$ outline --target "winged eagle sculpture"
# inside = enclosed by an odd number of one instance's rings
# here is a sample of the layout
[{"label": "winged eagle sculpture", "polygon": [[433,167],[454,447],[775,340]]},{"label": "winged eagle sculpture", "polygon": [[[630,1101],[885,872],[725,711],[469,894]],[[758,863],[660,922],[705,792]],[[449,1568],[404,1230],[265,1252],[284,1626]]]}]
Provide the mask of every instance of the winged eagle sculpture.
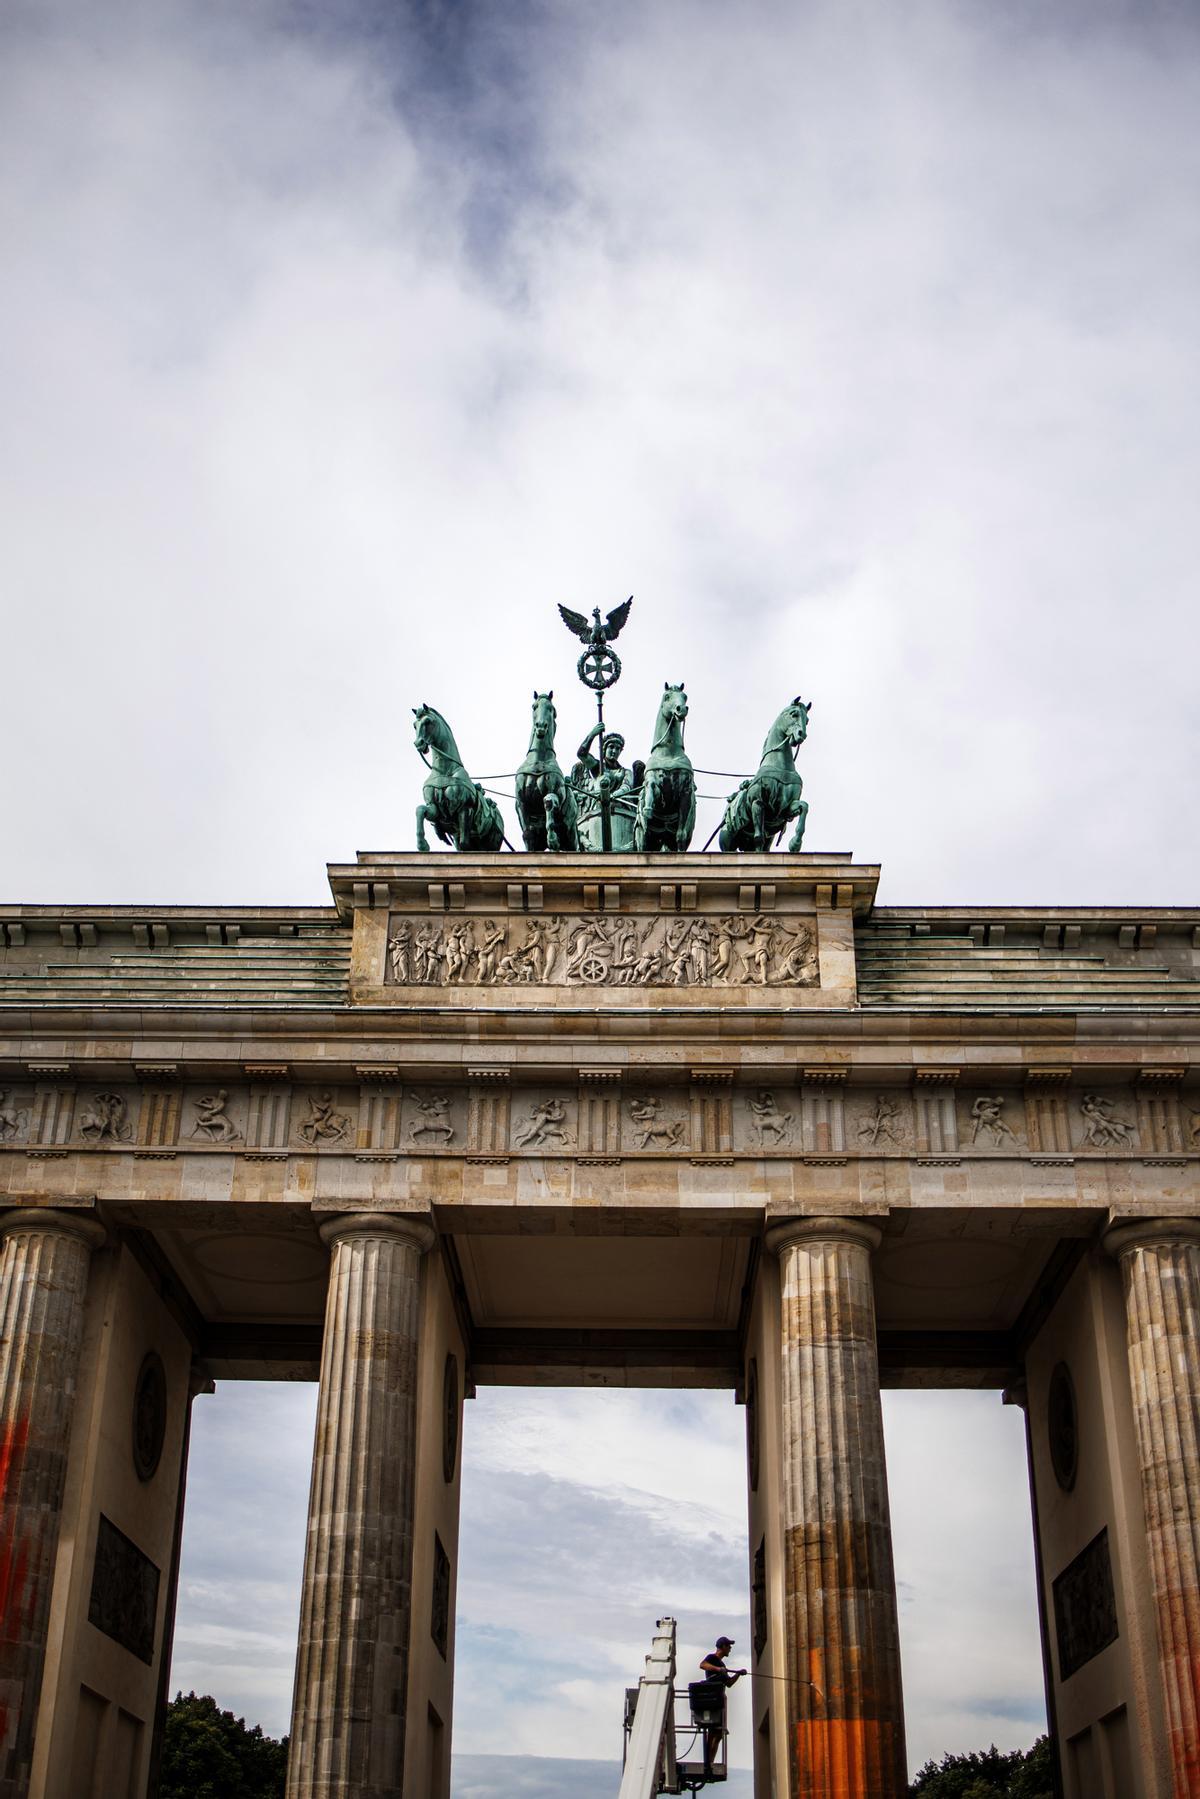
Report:
[{"label": "winged eagle sculpture", "polygon": [[558,609],[565,624],[586,645],[595,650],[602,649],[616,638],[628,620],[633,595],[609,612],[606,620],[602,622],[599,607],[594,608],[591,624],[583,614],[579,614],[559,603]]}]

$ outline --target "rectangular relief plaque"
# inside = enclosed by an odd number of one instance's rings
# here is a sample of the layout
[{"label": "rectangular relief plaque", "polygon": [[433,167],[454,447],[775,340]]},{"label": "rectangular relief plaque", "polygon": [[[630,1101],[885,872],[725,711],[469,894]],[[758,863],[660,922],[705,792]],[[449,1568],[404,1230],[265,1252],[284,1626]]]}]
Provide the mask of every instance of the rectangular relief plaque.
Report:
[{"label": "rectangular relief plaque", "polygon": [[99,1518],[93,1576],[88,1613],[89,1622],[146,1664],[153,1664],[160,1569],[102,1513]]},{"label": "rectangular relief plaque", "polygon": [[1053,1584],[1054,1608],[1061,1679],[1067,1679],[1118,1638],[1118,1628],[1110,1554],[1105,1527],[1057,1577]]},{"label": "rectangular relief plaque", "polygon": [[427,919],[393,915],[388,940],[388,982],[399,986],[526,986],[615,987],[806,986],[820,979],[814,923],[810,917],[666,915],[589,914]]}]

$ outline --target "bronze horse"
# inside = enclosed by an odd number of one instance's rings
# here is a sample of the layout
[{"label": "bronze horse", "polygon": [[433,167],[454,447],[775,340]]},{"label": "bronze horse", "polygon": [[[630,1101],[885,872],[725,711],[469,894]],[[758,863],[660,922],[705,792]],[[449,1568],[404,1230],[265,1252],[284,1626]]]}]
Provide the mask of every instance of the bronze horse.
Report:
[{"label": "bronze horse", "polygon": [[634,831],[635,850],[639,853],[654,851],[684,852],[689,846],[695,822],[696,798],[694,771],[683,747],[684,725],[688,715],[687,697],[682,684],[665,683],[663,696],[658,709],[653,740],[640,792]]},{"label": "bronze horse", "polygon": [[556,712],[552,692],[541,694],[534,690],[531,735],[527,755],[516,772],[515,783],[516,806],[526,851],[579,851],[577,794],[564,776],[555,755]]},{"label": "bronze horse", "polygon": [[423,803],[416,811],[418,851],[430,850],[424,827],[427,820],[432,824],[440,840],[462,851],[498,851],[504,840],[503,820],[497,806],[469,776],[447,722],[436,710],[424,704],[413,710],[416,721],[415,746],[431,769],[423,789]]},{"label": "bronze horse", "polygon": [[806,704],[798,696],[777,716],[764,743],[757,775],[744,782],[727,802],[719,836],[720,851],[766,852],[794,818],[798,822],[787,847],[790,853],[801,850],[809,804],[801,799],[802,781],[794,766],[797,749],[805,741],[811,703]]}]

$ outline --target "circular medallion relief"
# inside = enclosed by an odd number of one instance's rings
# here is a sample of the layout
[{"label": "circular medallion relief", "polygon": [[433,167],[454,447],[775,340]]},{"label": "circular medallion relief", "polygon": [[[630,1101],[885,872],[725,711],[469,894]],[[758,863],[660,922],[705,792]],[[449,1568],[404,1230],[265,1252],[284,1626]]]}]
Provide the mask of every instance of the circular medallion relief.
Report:
[{"label": "circular medallion relief", "polygon": [[1078,1423],[1076,1399],[1072,1379],[1066,1364],[1061,1361],[1053,1370],[1050,1380],[1047,1402],[1047,1425],[1052,1466],[1059,1485],[1065,1491],[1073,1490],[1078,1468]]},{"label": "circular medallion relief", "polygon": [[161,1357],[151,1350],[142,1361],[135,1386],[132,1422],[132,1445],[134,1466],[140,1480],[149,1481],[157,1470],[161,1458],[166,1431],[167,1393],[166,1373]]},{"label": "circular medallion relief", "polygon": [[747,1365],[745,1398],[749,1481],[752,1493],[757,1491],[759,1480],[759,1429],[757,1360],[752,1357]]},{"label": "circular medallion relief", "polygon": [[445,1363],[443,1393],[443,1466],[444,1478],[447,1483],[453,1481],[457,1460],[459,1413],[459,1378],[457,1357],[448,1353]]}]

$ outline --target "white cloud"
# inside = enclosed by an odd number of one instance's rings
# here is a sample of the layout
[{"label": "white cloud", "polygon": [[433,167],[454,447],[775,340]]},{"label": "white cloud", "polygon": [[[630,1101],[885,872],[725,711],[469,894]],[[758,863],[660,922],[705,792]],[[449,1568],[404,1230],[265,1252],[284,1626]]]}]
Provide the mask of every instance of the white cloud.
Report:
[{"label": "white cloud", "polygon": [[[317,9],[306,31],[294,9],[177,0],[91,9],[65,1],[8,12],[0,71],[0,218],[4,232],[0,572],[7,603],[6,898],[320,900],[325,859],[410,842],[420,780],[408,708],[426,698],[447,712],[475,772],[514,768],[526,739],[530,686],[555,686],[566,755],[590,718],[552,602],[589,606],[637,593],[612,717],[643,747],[662,678],[688,680],[689,746],[699,767],[744,771],[781,702],[799,688],[816,701],[805,764],[811,843],[882,860],[886,895],[907,901],[1175,901],[1197,888],[1196,835],[1179,828],[1179,773],[1195,763],[1193,605],[1200,447],[1197,364],[1200,59],[1194,15],[1172,6],[783,5],[496,9]],[[912,1741],[936,1749],[1034,1717],[1038,1683],[1013,1422],[961,1423],[963,1401],[888,1398]],[[199,1403],[177,1677],[204,1686],[235,1664],[268,1729],[286,1724],[312,1395],[276,1389],[282,1432],[260,1437],[251,1393]],[[674,1545],[673,1581],[700,1617],[732,1601],[731,1575],[694,1573],[713,1528],[739,1528],[739,1415],[613,1406],[592,1438],[571,1395],[471,1427],[515,1508],[523,1474],[604,1525]],[[642,1626],[611,1615],[566,1673],[581,1738],[603,1726],[587,1684],[642,1653]],[[505,1569],[479,1556],[463,1595],[510,1602]],[[951,1571],[928,1527],[945,1504],[968,1554]],[[254,1597],[253,1641],[239,1638],[238,1592]]]},{"label": "white cloud", "polygon": [[[286,12],[177,3],[163,8],[46,9],[9,33],[0,198],[12,266],[0,352],[10,419],[0,564],[15,611],[13,729],[40,772],[9,799],[25,897],[319,897],[325,858],[410,839],[421,768],[409,745],[408,706],[440,702],[479,772],[516,766],[534,680],[559,691],[566,753],[590,716],[552,602],[638,598],[616,710],[634,745],[645,740],[660,679],[686,677],[693,702],[688,741],[700,766],[742,770],[782,700],[801,686],[817,700],[806,764],[813,842],[883,859],[888,890],[903,899],[1177,898],[1197,871],[1193,843],[1175,828],[1171,785],[1145,772],[1186,765],[1196,746],[1185,630],[1197,553],[1196,246],[1189,224],[1200,156],[1198,36],[1184,14],[1088,19],[947,5],[684,10],[673,3],[449,24],[372,29],[349,7],[307,36]],[[89,770],[105,750],[104,799]]]}]

